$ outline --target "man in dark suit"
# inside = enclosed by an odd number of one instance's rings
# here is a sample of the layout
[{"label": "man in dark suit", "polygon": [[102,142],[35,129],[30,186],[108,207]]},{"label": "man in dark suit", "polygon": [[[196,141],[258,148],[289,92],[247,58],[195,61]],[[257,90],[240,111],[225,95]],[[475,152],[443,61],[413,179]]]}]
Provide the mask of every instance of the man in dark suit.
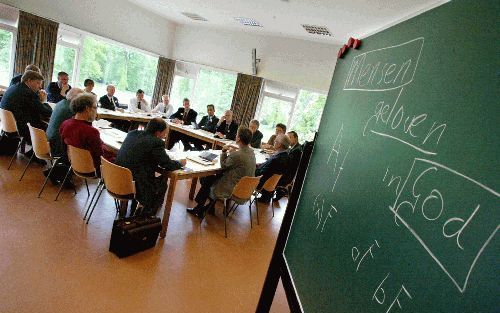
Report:
[{"label": "man in dark suit", "polygon": [[[274,143],[274,148],[275,152],[266,162],[262,164],[256,169],[255,176],[263,175],[256,189],[260,189],[269,178],[275,174],[283,174],[286,172],[288,164],[288,156],[287,149],[289,148],[290,142],[289,138],[284,134],[280,134],[276,136]],[[272,195],[272,193],[262,190],[262,194],[258,201],[261,202],[270,202]]]},{"label": "man in dark suit", "polygon": [[221,118],[217,124],[217,126],[215,136],[217,137],[231,140],[235,140],[237,131],[238,129],[238,124],[233,119],[233,112],[230,110],[226,110],[224,114]]},{"label": "man in dark suit", "polygon": [[251,145],[253,148],[260,148],[263,135],[258,129],[260,125],[260,123],[258,120],[254,119],[255,120],[251,120],[249,124],[249,128],[252,132],[252,136]]},{"label": "man in dark suit", "polygon": [[[20,82],[23,74],[20,74],[13,77],[10,82],[9,87]],[[29,64],[25,69],[25,72],[29,70],[39,72],[41,75],[41,72],[40,70],[37,66],[33,64]]]},{"label": "man in dark suit", "polygon": [[[291,183],[295,177],[296,173],[297,172],[302,154],[302,145],[298,141],[298,136],[295,131],[291,131],[287,133],[287,135],[290,141],[290,147],[288,150],[288,164],[287,169],[278,183],[278,186],[285,186]],[[273,200],[277,201],[282,198],[285,194],[285,190],[278,188],[276,192],[276,196]]]},{"label": "man in dark suit", "polygon": [[[100,107],[104,109],[115,111],[123,112],[124,110],[119,107],[119,103],[118,98],[114,96],[115,92],[115,86],[109,84],[106,89],[107,94],[99,98]],[[124,120],[113,120],[110,126],[116,128],[125,132],[127,132],[130,127],[131,122]]]},{"label": "man in dark suit", "polygon": [[[220,119],[215,116],[215,108],[213,104],[209,104],[208,106],[207,104],[207,115],[203,116],[201,120],[198,125],[200,129],[213,133],[215,133],[216,127],[219,120]],[[195,138],[191,138],[187,137],[189,139],[189,143],[187,144],[191,143],[194,144],[195,149],[198,150],[203,150],[203,144],[207,143],[203,141]]]},{"label": "man in dark suit", "polygon": [[[1,108],[12,112],[15,117],[19,134],[31,145],[31,139],[27,123],[29,123],[34,127],[43,129],[47,129],[47,124],[42,121],[42,119],[48,119],[52,113],[52,109],[46,103],[47,99],[47,95],[44,90],[41,90],[43,80],[43,76],[37,72],[28,70],[23,75],[20,83],[10,86],[4,94],[0,104]],[[31,156],[31,149],[26,155]]]},{"label": "man in dark suit", "polygon": [[[117,155],[115,163],[131,170],[135,182],[136,190],[136,198],[138,202],[144,206],[143,213],[150,215],[155,215],[160,207],[163,203],[167,185],[166,179],[164,175],[156,177],[155,172],[172,171],[182,168],[186,164],[186,160],[174,161],[169,158],[165,151],[164,143],[161,139],[165,137],[168,130],[165,121],[160,118],[153,118],[147,125],[144,131],[135,130],[128,133]],[[120,216],[125,216],[126,212],[126,207],[120,211]]]},{"label": "man in dark suit", "polygon": [[[179,108],[176,113],[172,114],[170,117],[174,123],[186,125],[191,125],[192,122],[196,122],[197,112],[190,108],[190,102],[188,98],[183,99],[183,107]],[[172,148],[179,140],[183,140],[184,150],[190,150],[190,146],[185,144],[187,143],[184,135],[177,132],[171,132],[169,138],[168,149],[172,149]]]},{"label": "man in dark suit", "polygon": [[120,108],[118,99],[114,96],[115,92],[115,86],[111,85],[108,85],[106,89],[107,93],[107,94],[99,98],[100,107],[106,109],[115,111],[116,110],[123,112],[123,109]]},{"label": "man in dark suit", "polygon": [[54,103],[56,103],[64,99],[65,99],[66,94],[71,88],[71,87],[68,82],[69,82],[69,75],[65,72],[59,72],[57,76],[58,77],[58,81],[56,82],[52,82],[48,85],[46,90],[48,95],[48,101]]}]

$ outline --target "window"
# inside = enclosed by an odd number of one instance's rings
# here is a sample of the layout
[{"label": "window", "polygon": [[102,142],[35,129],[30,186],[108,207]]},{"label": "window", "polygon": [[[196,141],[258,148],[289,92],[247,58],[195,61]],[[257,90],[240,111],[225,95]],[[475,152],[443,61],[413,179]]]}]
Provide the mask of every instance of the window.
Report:
[{"label": "window", "polygon": [[269,96],[265,96],[262,102],[262,107],[259,118],[260,124],[259,129],[263,134],[263,142],[267,142],[267,141],[275,132],[275,127],[277,123],[282,123],[287,125],[288,118],[291,114],[292,106],[291,102],[278,99]]},{"label": "window", "polygon": [[285,85],[277,82],[266,80],[262,94],[260,98],[260,103],[256,113],[256,117],[260,122],[260,130],[264,136],[265,143],[271,135],[275,133],[275,127],[277,123],[284,123],[287,127],[287,131],[293,130],[297,132],[299,137],[299,142],[309,141],[313,139],[314,135],[318,128],[326,99],[326,95]]},{"label": "window", "polygon": [[212,103],[215,107],[216,115],[221,116],[225,110],[230,108],[237,78],[237,74],[213,69],[194,64],[183,62],[176,62],[176,71],[170,95],[171,102],[174,107],[181,107],[183,98],[189,98],[191,101],[191,107],[201,115],[206,115],[206,106]]},{"label": "window", "polygon": [[154,86],[156,78],[158,58],[150,55],[103,40],[95,38],[87,35],[83,41],[83,48],[78,79],[78,86],[83,86],[84,79],[91,78],[95,83],[93,92],[100,96],[106,94],[106,85],[111,84],[116,85],[116,91],[115,95],[121,104],[128,104],[130,99],[135,97],[136,91],[140,89],[144,90],[146,99],[149,103],[154,90]]},{"label": "window", "polygon": [[236,83],[237,75],[235,74],[206,69],[203,68],[199,71],[194,92],[193,101],[193,108],[200,114],[206,115],[206,106],[212,103],[215,107],[216,116],[221,116],[225,110],[231,109],[230,108]]},{"label": "window", "polygon": [[13,41],[14,35],[13,37],[13,32],[0,28],[0,84],[7,87],[10,82],[12,71],[12,51]]},{"label": "window", "polygon": [[326,95],[305,90],[300,90],[295,107],[294,113],[292,119],[290,126],[290,130],[295,130],[299,135],[300,142],[306,141],[304,140],[310,141],[314,139],[314,134],[318,129],[324,107],[326,100]]},{"label": "window", "polygon": [[77,49],[69,47],[61,44],[57,44],[56,49],[52,81],[57,81],[57,73],[63,71],[67,73],[72,81],[73,81]]},{"label": "window", "polygon": [[188,78],[183,76],[175,75],[174,78],[170,95],[170,102],[173,106],[175,110],[182,105],[182,100],[185,98],[191,98],[194,89],[195,79]]}]

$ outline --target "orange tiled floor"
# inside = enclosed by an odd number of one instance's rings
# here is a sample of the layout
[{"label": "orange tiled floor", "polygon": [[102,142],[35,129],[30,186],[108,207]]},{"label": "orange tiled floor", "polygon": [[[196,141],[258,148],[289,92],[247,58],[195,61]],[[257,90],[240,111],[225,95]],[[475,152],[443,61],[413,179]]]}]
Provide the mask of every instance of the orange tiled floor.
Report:
[{"label": "orange tiled floor", "polygon": [[[166,240],[159,240],[155,248],[124,259],[119,259],[108,251],[108,247],[112,223],[115,215],[112,199],[104,193],[88,226],[82,220],[87,197],[83,182],[77,181],[79,193],[75,196],[68,189],[63,192],[59,201],[53,202],[57,189],[49,183],[40,200],[36,196],[43,181],[40,165],[32,165],[22,182],[17,181],[26,159],[20,157],[15,161],[12,170],[6,171],[9,157],[0,157],[0,313],[17,312],[224,312],[254,312],[287,201],[283,199],[276,211],[276,217],[272,218],[270,207],[261,209],[260,224],[250,229],[248,210],[241,206],[231,219],[229,226],[229,238],[225,240],[223,221],[219,210],[216,217],[210,215],[201,226],[197,219],[187,214],[184,208],[194,205],[187,198],[188,182],[183,180],[177,189]],[[271,313],[289,312],[281,283]]]}]

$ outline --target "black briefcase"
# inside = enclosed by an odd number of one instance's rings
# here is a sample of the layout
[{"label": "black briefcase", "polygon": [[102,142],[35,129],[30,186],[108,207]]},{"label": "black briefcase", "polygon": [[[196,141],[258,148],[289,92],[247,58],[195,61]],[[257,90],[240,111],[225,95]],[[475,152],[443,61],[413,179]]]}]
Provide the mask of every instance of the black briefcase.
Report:
[{"label": "black briefcase", "polygon": [[133,217],[125,218],[114,221],[111,237],[109,251],[112,252],[121,258],[146,250],[155,246],[159,233],[162,227],[161,219],[155,216],[135,216]]}]

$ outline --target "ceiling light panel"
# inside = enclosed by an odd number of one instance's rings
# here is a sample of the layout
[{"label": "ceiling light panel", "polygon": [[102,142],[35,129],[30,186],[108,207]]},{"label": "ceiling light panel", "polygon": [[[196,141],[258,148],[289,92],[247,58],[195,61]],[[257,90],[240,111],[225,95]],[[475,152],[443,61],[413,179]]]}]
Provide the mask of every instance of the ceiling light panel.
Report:
[{"label": "ceiling light panel", "polygon": [[234,19],[243,25],[247,26],[262,27],[263,27],[259,22],[254,19],[250,18],[240,17],[235,17]]},{"label": "ceiling light panel", "polygon": [[327,27],[322,26],[310,25],[306,24],[302,24],[302,26],[308,33],[318,35],[328,36],[332,36],[332,35]]},{"label": "ceiling light panel", "polygon": [[193,13],[185,12],[181,12],[181,14],[193,20],[200,21],[208,21],[207,19],[197,14]]}]

